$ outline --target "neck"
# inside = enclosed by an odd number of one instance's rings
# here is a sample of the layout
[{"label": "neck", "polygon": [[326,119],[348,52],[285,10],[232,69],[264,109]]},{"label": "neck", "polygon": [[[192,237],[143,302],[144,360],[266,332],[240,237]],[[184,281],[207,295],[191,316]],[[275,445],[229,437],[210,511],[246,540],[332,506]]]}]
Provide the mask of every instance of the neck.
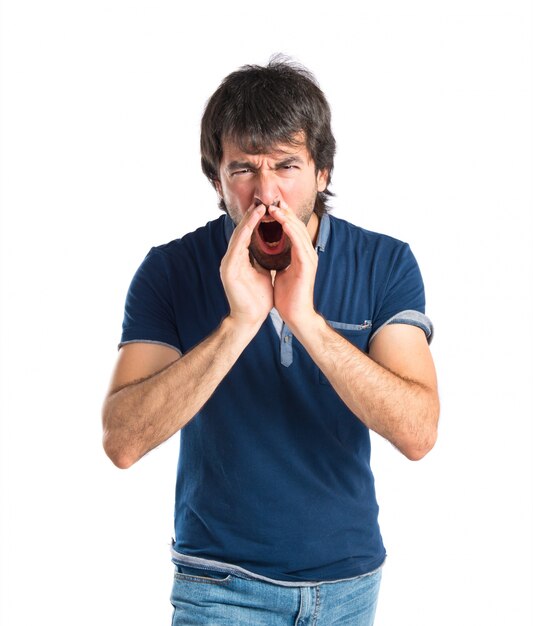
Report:
[{"label": "neck", "polygon": [[309,233],[313,246],[315,246],[318,234],[320,220],[319,219],[315,212],[313,212],[307,224],[307,229]]}]

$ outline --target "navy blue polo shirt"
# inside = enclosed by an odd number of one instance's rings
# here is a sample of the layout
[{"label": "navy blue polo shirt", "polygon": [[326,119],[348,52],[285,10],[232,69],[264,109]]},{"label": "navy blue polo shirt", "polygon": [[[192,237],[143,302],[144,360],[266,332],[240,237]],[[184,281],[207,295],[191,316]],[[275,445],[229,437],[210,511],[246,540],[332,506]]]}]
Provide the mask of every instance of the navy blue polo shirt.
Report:
[{"label": "navy blue polo shirt", "polygon": [[[331,385],[274,310],[199,413],[182,429],[176,486],[174,559],[184,565],[228,571],[242,571],[285,584],[343,579],[361,575],[379,567],[386,557],[378,523],[378,511],[370,462],[370,440],[368,428],[345,406]],[[417,263],[407,243],[360,228],[328,214],[321,219],[317,241],[319,260],[314,292],[315,308],[335,330],[366,353],[375,334],[388,323],[409,323],[423,328],[429,340],[432,330],[424,311],[424,287]],[[234,225],[226,215],[181,238],[151,249],[135,275],[127,295],[121,343],[154,341],[186,353],[213,332],[230,311],[218,271]]]}]

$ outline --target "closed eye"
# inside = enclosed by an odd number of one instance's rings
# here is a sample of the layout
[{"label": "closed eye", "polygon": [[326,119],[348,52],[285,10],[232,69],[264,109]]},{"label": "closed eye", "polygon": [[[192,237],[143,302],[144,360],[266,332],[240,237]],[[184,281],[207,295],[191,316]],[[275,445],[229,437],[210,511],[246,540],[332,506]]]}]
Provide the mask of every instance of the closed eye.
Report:
[{"label": "closed eye", "polygon": [[280,164],[276,169],[279,176],[284,177],[292,177],[297,176],[301,169],[298,165],[292,164]]},{"label": "closed eye", "polygon": [[252,170],[248,168],[247,169],[243,169],[237,170],[231,173],[231,177],[236,176],[247,174],[251,172],[252,172]]}]

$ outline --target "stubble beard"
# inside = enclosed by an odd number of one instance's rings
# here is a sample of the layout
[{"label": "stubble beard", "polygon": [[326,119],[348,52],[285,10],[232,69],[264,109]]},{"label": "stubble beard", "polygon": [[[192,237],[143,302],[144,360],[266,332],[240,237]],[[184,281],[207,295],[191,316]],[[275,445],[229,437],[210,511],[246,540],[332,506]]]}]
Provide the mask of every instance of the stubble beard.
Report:
[{"label": "stubble beard", "polygon": [[[256,227],[252,234],[251,242],[249,246],[250,260],[252,264],[256,263],[261,267],[270,271],[281,271],[287,268],[291,262],[291,251],[292,245],[290,239],[285,234],[285,248],[280,254],[270,255],[262,252],[259,246],[256,242],[260,236]],[[306,227],[314,211],[317,193],[313,197],[306,202],[296,211],[296,215]],[[232,206],[226,203],[227,210],[230,217],[235,224],[239,223],[242,216],[239,210]]]}]

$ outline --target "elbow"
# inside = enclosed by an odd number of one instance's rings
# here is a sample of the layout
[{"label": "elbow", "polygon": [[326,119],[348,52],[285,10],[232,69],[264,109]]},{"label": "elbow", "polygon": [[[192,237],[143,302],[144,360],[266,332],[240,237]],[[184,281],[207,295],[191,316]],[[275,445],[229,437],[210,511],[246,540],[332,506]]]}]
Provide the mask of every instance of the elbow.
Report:
[{"label": "elbow", "polygon": [[131,452],[119,444],[109,431],[104,430],[103,441],[103,447],[106,454],[115,466],[120,469],[129,469],[137,460]]},{"label": "elbow", "polygon": [[121,456],[116,456],[114,457],[110,457],[112,461],[117,468],[125,470],[132,466],[132,465],[136,462],[129,457]]},{"label": "elbow", "polygon": [[110,404],[107,400],[102,411],[103,436],[102,443],[104,451],[113,464],[120,469],[127,469],[133,465],[138,459],[131,447],[127,445],[126,439],[114,422],[110,408]]},{"label": "elbow", "polygon": [[431,451],[434,446],[436,442],[436,433],[435,436],[427,439],[423,442],[419,442],[403,449],[402,451],[404,455],[408,460],[413,461],[420,461]]},{"label": "elbow", "polygon": [[436,403],[425,419],[426,427],[416,437],[412,437],[405,447],[401,451],[410,461],[420,461],[432,450],[436,443],[438,434],[439,405],[437,399]]}]

